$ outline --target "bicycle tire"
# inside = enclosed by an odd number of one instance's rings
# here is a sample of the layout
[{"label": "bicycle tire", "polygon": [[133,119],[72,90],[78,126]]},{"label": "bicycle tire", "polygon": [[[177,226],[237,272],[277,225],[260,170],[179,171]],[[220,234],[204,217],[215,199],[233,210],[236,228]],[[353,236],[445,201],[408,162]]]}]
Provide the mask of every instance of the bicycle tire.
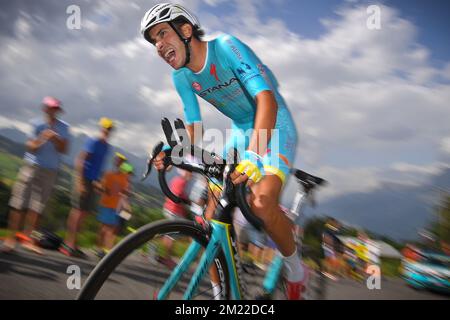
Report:
[{"label": "bicycle tire", "polygon": [[[89,275],[76,299],[79,300],[93,300],[97,295],[108,278],[115,269],[131,254],[156,236],[175,233],[190,237],[198,242],[204,249],[208,243],[208,236],[203,229],[192,221],[184,220],[174,220],[172,221],[162,220],[143,226],[134,233],[129,235],[125,238],[109,253],[100,261]],[[229,280],[229,275],[224,254],[220,251],[213,264],[221,278],[220,285],[221,299],[230,299]]]},{"label": "bicycle tire", "polygon": [[316,264],[318,268],[309,271],[311,272],[310,276],[308,292],[306,292],[306,300],[326,300],[326,294],[327,280],[323,273],[323,267],[320,260],[313,260]]}]

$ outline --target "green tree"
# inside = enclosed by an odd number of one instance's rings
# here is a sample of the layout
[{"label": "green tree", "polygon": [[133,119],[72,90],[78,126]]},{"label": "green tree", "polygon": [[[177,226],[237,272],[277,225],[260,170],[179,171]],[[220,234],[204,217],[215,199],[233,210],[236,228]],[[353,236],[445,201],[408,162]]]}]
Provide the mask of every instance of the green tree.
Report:
[{"label": "green tree", "polygon": [[7,223],[9,208],[8,204],[11,193],[11,190],[9,186],[0,181],[0,227],[5,228],[3,227],[7,227]]}]

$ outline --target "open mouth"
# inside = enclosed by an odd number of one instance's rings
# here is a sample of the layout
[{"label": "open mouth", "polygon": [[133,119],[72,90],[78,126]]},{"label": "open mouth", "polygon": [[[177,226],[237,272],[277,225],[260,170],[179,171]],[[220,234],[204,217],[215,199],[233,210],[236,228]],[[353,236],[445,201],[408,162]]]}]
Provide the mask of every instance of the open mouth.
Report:
[{"label": "open mouth", "polygon": [[172,49],[170,49],[165,53],[164,58],[169,64],[171,64],[175,61],[176,55],[175,51]]}]

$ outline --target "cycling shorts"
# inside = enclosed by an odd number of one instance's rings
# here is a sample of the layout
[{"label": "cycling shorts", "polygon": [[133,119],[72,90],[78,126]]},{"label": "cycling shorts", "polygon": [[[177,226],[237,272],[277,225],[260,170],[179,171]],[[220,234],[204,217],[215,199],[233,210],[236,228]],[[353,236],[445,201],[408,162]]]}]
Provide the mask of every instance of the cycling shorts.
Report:
[{"label": "cycling shorts", "polygon": [[[289,172],[295,158],[297,142],[297,131],[289,112],[286,108],[279,108],[277,116],[276,124],[269,143],[267,147],[266,153],[263,157],[264,170],[266,175],[273,174],[278,176],[284,184],[289,176]],[[244,123],[232,122],[232,128],[231,135],[228,140],[223,151],[223,156],[226,160],[229,149],[235,147],[241,155],[248,148],[254,127],[254,122],[248,122]]]}]

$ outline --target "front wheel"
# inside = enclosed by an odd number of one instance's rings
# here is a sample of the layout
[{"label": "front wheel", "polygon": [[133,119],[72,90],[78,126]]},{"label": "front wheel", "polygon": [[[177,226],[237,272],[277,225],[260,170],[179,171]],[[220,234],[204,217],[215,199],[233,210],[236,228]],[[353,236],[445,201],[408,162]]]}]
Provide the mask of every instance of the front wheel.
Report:
[{"label": "front wheel", "polygon": [[[165,220],[152,223],[142,227],[122,240],[114,249],[101,260],[90,274],[77,298],[78,300],[105,299],[154,299],[158,297],[159,290],[163,287],[170,275],[190,246],[195,241],[204,249],[208,243],[208,235],[201,227],[190,221],[181,220],[169,221]],[[228,272],[223,253],[220,251],[213,264],[212,268],[198,284],[195,299],[229,299],[228,280]],[[184,272],[167,295],[165,295],[165,299],[181,299],[197,266],[200,257],[204,250],[199,250],[188,269]],[[151,251],[144,260],[139,252],[141,248],[144,252],[150,248]],[[219,280],[215,285],[208,278],[215,273]]]}]

